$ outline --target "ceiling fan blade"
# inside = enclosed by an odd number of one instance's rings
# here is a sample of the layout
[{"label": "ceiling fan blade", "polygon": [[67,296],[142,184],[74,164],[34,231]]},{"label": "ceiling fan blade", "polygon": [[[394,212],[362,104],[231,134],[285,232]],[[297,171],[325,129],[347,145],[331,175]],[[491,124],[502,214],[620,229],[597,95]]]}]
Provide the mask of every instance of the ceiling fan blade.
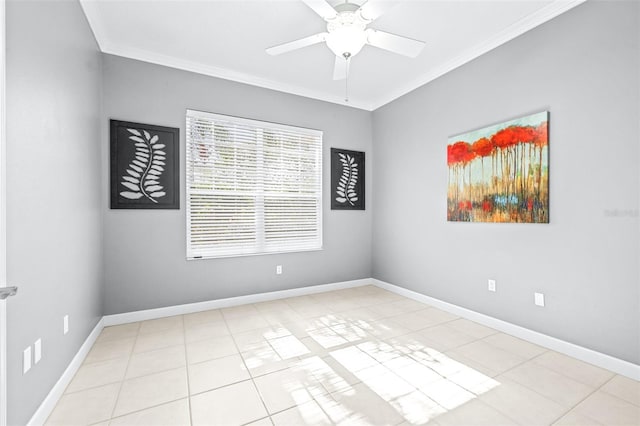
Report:
[{"label": "ceiling fan blade", "polygon": [[359,11],[362,17],[366,20],[370,21],[374,21],[389,10],[397,5],[399,2],[395,1],[368,0],[365,4],[360,7]]},{"label": "ceiling fan blade", "polygon": [[325,41],[326,37],[329,33],[323,32],[310,36],[300,39],[274,46],[266,49],[266,53],[267,53],[273,56],[282,54],[288,52],[316,44]]},{"label": "ceiling fan blade", "polygon": [[425,42],[417,40],[374,29],[367,29],[367,43],[372,46],[376,47],[409,57],[414,58],[418,56],[425,44]]},{"label": "ceiling fan blade", "polygon": [[328,3],[324,0],[301,0],[309,7],[321,17],[326,20],[334,18],[337,14],[336,10]]},{"label": "ceiling fan blade", "polygon": [[333,80],[343,80],[347,78],[348,68],[348,59],[343,58],[336,56],[335,60],[334,69]]}]

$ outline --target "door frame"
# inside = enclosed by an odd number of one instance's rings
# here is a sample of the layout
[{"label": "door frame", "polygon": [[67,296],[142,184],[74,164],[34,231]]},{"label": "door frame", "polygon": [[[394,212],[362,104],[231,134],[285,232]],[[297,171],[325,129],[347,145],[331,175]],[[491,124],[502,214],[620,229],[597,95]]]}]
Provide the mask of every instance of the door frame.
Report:
[{"label": "door frame", "polygon": [[[6,263],[6,113],[5,109],[6,103],[6,19],[6,5],[4,0],[0,1],[0,287],[7,286]],[[7,426],[7,420],[7,326],[6,300],[0,302],[0,426]]]}]

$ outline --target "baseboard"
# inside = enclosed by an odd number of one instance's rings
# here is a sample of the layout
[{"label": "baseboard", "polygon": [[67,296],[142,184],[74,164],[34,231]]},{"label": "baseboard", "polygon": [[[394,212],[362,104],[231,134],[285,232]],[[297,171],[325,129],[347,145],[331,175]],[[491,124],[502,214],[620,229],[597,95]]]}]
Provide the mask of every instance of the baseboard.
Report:
[{"label": "baseboard", "polygon": [[39,426],[43,425],[53,410],[69,384],[82,364],[87,355],[104,327],[102,318],[101,318],[80,348],[60,378],[56,383],[34,414],[28,423],[28,426]]},{"label": "baseboard", "polygon": [[29,421],[28,426],[38,426],[43,425],[53,410],[89,352],[104,327],[157,318],[198,312],[207,310],[280,299],[285,298],[312,294],[373,284],[372,280],[368,278],[299,288],[215,300],[126,313],[103,316],[94,328],[74,357],[67,368]]},{"label": "baseboard", "polygon": [[69,365],[30,420],[28,426],[43,425],[76,373],[104,327],[157,318],[198,312],[207,310],[313,294],[342,289],[357,287],[372,284],[389,291],[433,306],[448,312],[520,338],[606,369],[635,380],[640,380],[640,366],[590,349],[586,348],[483,314],[376,279],[363,279],[284,290],[208,301],[105,316],[98,322]]},{"label": "baseboard", "polygon": [[165,317],[186,314],[247,304],[313,294],[342,289],[357,287],[372,284],[372,280],[368,278],[327,284],[318,285],[299,288],[241,296],[173,306],[131,312],[119,314],[107,315],[103,317],[104,326],[109,326]]},{"label": "baseboard", "polygon": [[640,380],[640,365],[626,361],[568,342],[480,313],[431,297],[373,278],[371,280],[374,285],[402,296],[424,303],[428,304],[448,312],[514,336],[546,348],[550,349],[603,368],[635,380]]}]

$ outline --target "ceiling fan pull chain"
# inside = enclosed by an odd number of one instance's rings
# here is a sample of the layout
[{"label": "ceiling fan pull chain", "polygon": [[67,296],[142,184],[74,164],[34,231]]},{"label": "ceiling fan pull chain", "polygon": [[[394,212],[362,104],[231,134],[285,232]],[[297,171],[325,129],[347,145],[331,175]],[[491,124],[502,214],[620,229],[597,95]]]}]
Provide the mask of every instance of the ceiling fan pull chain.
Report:
[{"label": "ceiling fan pull chain", "polygon": [[348,93],[348,84],[349,76],[350,60],[351,56],[349,53],[345,53],[344,56],[346,63],[346,67],[345,88],[345,102],[349,102]]}]

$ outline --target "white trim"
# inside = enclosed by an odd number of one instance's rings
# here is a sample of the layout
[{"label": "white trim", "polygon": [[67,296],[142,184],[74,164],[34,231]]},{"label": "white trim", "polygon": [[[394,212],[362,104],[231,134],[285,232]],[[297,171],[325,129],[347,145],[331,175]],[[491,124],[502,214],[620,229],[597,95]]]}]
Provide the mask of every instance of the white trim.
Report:
[{"label": "white trim", "polygon": [[371,279],[361,279],[306,287],[234,297],[180,305],[109,315],[103,317],[104,326],[110,326],[177,315],[186,314],[247,304],[313,294],[373,284]]},{"label": "white trim", "polygon": [[372,110],[375,110],[420,87],[457,68],[506,43],[534,28],[585,2],[587,0],[557,0],[552,3],[527,16],[468,50],[417,78],[380,97],[374,101]]},{"label": "white trim", "polygon": [[208,301],[126,313],[113,315],[107,315],[101,318],[78,351],[60,378],[40,405],[28,423],[28,426],[43,425],[52,412],[67,387],[82,364],[104,327],[171,316],[198,312],[211,309],[215,309],[265,301],[312,294],[373,284],[371,279],[362,279],[270,292]]},{"label": "white trim", "polygon": [[198,62],[186,60],[145,50],[115,45],[103,41],[100,45],[103,53],[124,57],[154,64],[187,71],[218,78],[300,96],[369,111],[373,110],[373,104],[357,99],[351,98],[346,102],[343,95],[337,95],[265,78],[225,68],[208,65]]},{"label": "white trim", "polygon": [[[0,5],[0,287],[7,286],[6,261],[6,2],[2,1]],[[0,301],[0,426],[6,426],[7,424],[7,343],[7,316],[6,305],[7,301]]]},{"label": "white trim", "polygon": [[448,312],[539,345],[606,369],[635,380],[640,380],[640,365],[629,362],[571,343],[504,321],[493,317],[428,296],[379,280],[371,278],[374,285],[402,296],[424,303],[428,304]]},{"label": "white trim", "polygon": [[104,320],[101,318],[80,348],[60,378],[56,383],[27,424],[29,426],[34,426],[43,425],[64,393],[65,390],[77,372],[104,327]]},{"label": "white trim", "polygon": [[426,303],[446,311],[542,346],[607,369],[635,380],[640,380],[640,366],[629,362],[558,339],[434,298],[373,278],[362,279],[256,294],[160,308],[104,316],[96,325],[63,374],[30,420],[28,425],[41,425],[45,422],[76,373],[104,327],[197,312],[234,306],[251,303],[255,303],[368,285],[373,285],[411,299]]},{"label": "white trim", "polygon": [[557,0],[518,21],[486,40],[445,63],[409,82],[371,101],[363,99],[350,99],[348,103],[344,101],[343,96],[285,83],[233,70],[181,59],[144,50],[115,45],[108,41],[99,19],[91,19],[99,14],[94,1],[79,0],[102,52],[105,53],[192,72],[296,95],[369,111],[373,111],[441,76],[465,64],[536,27],[581,4],[587,0]]},{"label": "white trim", "polygon": [[106,39],[105,32],[100,19],[92,19],[95,17],[100,15],[96,1],[80,0],[79,2],[91,30],[100,50],[104,52],[102,42]]}]

